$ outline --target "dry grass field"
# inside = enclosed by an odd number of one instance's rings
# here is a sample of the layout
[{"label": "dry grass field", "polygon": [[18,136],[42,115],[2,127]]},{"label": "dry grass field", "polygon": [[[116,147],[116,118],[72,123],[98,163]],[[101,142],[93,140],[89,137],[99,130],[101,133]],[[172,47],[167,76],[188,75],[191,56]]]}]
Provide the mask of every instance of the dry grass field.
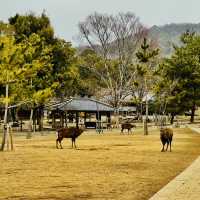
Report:
[{"label": "dry grass field", "polygon": [[77,139],[78,150],[71,149],[71,142],[68,138],[63,141],[63,145],[64,149],[55,149],[55,134],[36,135],[31,139],[25,139],[25,136],[21,136],[15,137],[15,152],[0,152],[0,200],[39,200],[43,199],[54,200],[87,200],[96,199],[100,200],[104,199],[111,200],[142,200],[150,197],[173,178],[187,167],[200,153],[200,135],[193,132],[188,129],[174,129],[174,139],[172,147],[173,152],[160,152],[161,148],[161,144],[159,138],[159,132],[155,130],[150,131],[150,136],[144,136],[140,130],[136,130],[133,135],[120,135],[118,131],[112,131],[99,135],[93,132],[86,132]]}]

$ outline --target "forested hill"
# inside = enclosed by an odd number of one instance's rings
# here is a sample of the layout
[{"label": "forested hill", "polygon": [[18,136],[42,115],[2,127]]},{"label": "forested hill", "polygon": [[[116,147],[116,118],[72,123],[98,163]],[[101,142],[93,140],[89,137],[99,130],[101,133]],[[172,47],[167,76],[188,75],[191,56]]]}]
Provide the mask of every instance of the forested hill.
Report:
[{"label": "forested hill", "polygon": [[169,24],[162,26],[153,26],[150,30],[150,36],[154,38],[158,41],[159,45],[160,46],[162,55],[167,56],[168,56],[172,53],[173,49],[172,44],[180,44],[180,35],[186,31],[187,30],[189,30],[193,32],[200,33],[200,23],[196,24],[189,23],[177,24],[176,24],[172,23],[174,24]]}]

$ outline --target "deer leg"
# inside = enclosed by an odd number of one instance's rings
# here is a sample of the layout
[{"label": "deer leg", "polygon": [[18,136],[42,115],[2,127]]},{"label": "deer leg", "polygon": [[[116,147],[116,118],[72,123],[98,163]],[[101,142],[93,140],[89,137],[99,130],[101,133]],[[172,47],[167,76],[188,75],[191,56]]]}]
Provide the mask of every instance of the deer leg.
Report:
[{"label": "deer leg", "polygon": [[72,149],[73,147],[73,138],[71,138],[72,144]]},{"label": "deer leg", "polygon": [[171,151],[171,139],[170,141],[170,153]]},{"label": "deer leg", "polygon": [[58,150],[58,139],[56,139],[56,147]]},{"label": "deer leg", "polygon": [[162,141],[162,145],[163,145],[161,152],[164,152],[164,149],[165,143],[166,142]]},{"label": "deer leg", "polygon": [[121,135],[123,132],[123,127],[121,130]]},{"label": "deer leg", "polygon": [[61,149],[63,149],[61,142],[62,140],[59,141]]},{"label": "deer leg", "polygon": [[62,138],[58,138],[59,144],[60,144],[60,148],[63,149],[62,144],[61,145]]},{"label": "deer leg", "polygon": [[168,150],[169,142],[168,140],[167,143],[166,152]]},{"label": "deer leg", "polygon": [[75,147],[76,149],[75,138],[72,138],[72,148]]},{"label": "deer leg", "polygon": [[76,148],[75,140],[76,140],[74,137],[74,147]]}]

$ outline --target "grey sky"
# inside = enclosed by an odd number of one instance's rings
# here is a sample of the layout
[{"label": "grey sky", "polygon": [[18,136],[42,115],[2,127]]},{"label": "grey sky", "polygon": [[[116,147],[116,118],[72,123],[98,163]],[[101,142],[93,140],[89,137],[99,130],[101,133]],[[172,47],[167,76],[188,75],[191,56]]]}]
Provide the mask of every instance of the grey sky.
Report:
[{"label": "grey sky", "polygon": [[76,41],[73,41],[73,37],[78,33],[77,25],[79,21],[83,21],[87,16],[95,11],[102,13],[107,13],[114,14],[120,12],[120,11],[125,12],[130,11],[135,13],[140,19],[142,23],[149,27],[153,25],[162,25],[168,23],[178,23],[185,22],[200,23],[200,0],[0,0],[0,20],[6,21],[11,16],[15,15],[16,13],[23,14],[29,11],[32,11],[39,15],[45,8],[47,14],[50,18],[53,26],[55,30],[56,35],[63,38],[76,44]]}]

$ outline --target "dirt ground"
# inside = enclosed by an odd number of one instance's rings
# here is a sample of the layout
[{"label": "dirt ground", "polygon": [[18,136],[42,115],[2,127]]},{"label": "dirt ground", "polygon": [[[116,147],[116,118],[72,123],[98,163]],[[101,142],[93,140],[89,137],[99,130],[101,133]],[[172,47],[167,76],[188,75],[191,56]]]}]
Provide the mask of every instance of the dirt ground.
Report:
[{"label": "dirt ground", "polygon": [[144,136],[140,130],[136,130],[133,135],[120,135],[118,131],[110,131],[100,135],[94,132],[86,132],[77,139],[78,150],[71,149],[71,142],[68,138],[63,141],[63,145],[64,149],[55,149],[55,134],[44,134],[43,136],[37,135],[31,139],[27,139],[23,136],[15,137],[15,152],[0,152],[0,200],[39,200],[43,199],[54,200],[86,200],[96,199],[100,200],[104,199],[113,200],[142,200],[150,198],[156,192],[183,170],[200,154],[200,135],[193,132],[188,129],[174,129],[174,139],[172,147],[173,152],[160,152],[161,148],[158,130],[151,130],[148,136]]}]

